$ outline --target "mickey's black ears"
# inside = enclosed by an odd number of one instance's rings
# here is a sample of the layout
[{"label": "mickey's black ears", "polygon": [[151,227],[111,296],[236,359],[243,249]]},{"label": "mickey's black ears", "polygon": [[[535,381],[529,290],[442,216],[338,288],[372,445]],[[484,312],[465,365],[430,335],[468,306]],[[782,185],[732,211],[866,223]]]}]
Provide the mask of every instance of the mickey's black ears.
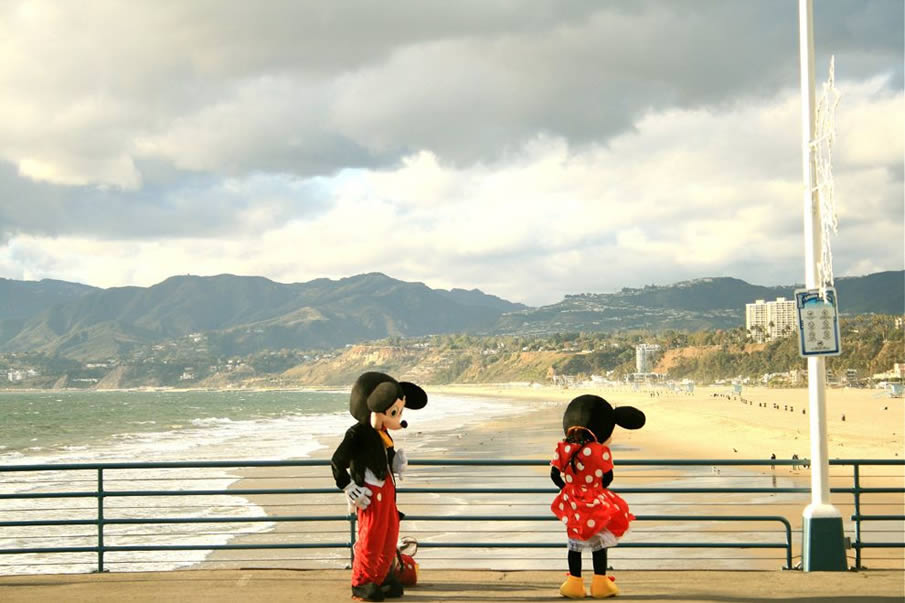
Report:
[{"label": "mickey's black ears", "polygon": [[388,380],[377,384],[367,398],[367,406],[370,412],[383,412],[393,405],[400,396],[400,389],[397,383],[393,380]]},{"label": "mickey's black ears", "polygon": [[427,403],[427,396],[423,389],[412,383],[404,382],[400,383],[390,376],[379,372],[366,372],[359,376],[352,388],[350,399],[350,413],[360,422],[368,422],[372,412],[384,412],[397,400],[405,396],[405,408],[422,409]]},{"label": "mickey's black ears", "polygon": [[646,419],[645,415],[642,411],[630,406],[622,406],[614,408],[614,416],[616,424],[626,429],[639,429],[645,425]]},{"label": "mickey's black ears", "polygon": [[403,391],[405,396],[405,408],[410,409],[420,409],[426,406],[428,399],[426,392],[421,387],[409,382],[398,382]]}]

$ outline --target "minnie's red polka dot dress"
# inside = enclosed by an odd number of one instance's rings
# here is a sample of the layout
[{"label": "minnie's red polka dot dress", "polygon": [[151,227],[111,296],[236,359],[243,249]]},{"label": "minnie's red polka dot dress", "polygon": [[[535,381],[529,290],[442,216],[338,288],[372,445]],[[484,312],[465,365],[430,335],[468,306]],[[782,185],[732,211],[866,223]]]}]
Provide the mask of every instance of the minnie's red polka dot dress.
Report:
[{"label": "minnie's red polka dot dress", "polygon": [[[586,540],[605,529],[618,538],[624,534],[634,517],[629,511],[627,503],[620,497],[604,487],[602,481],[604,474],[613,469],[612,456],[609,448],[596,442],[576,444],[563,441],[559,443],[551,464],[562,473],[565,486],[551,504],[551,510],[566,526],[568,538],[576,540]],[[574,463],[570,462],[574,455]]]}]

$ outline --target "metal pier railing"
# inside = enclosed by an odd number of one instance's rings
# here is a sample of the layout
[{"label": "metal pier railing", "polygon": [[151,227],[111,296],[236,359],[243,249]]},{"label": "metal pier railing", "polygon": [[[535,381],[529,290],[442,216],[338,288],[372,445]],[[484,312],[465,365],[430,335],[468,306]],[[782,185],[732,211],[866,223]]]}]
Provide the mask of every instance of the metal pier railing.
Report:
[{"label": "metal pier railing", "polygon": [[[117,563],[129,568],[127,554],[175,552],[321,550],[333,553],[321,561],[345,564],[355,544],[356,517],[346,511],[330,476],[328,460],[98,463],[0,466],[0,554],[11,562],[0,565],[1,574],[45,565],[66,566],[50,556],[78,555],[77,567],[84,567],[89,555],[95,571],[107,571],[109,555],[117,555]],[[792,568],[799,517],[768,512],[779,496],[790,495],[800,500],[810,491],[775,469],[806,465],[808,460],[626,460],[618,461],[617,492],[628,499],[637,518],[632,537],[624,540],[617,549],[781,550],[783,568]],[[420,547],[427,549],[523,550],[564,548],[562,529],[548,508],[556,490],[547,477],[548,460],[412,460],[409,474],[397,489],[401,508],[414,510],[404,518],[403,532],[419,533]],[[903,467],[905,460],[832,460],[830,466],[847,474],[834,476],[835,481],[852,484],[830,488],[834,496],[852,500],[848,526],[856,569],[862,567],[862,553],[868,549],[904,549],[901,528],[866,529],[864,525],[902,524],[902,485],[864,487],[865,468]],[[317,484],[313,487],[185,487],[210,480],[233,482],[240,478],[252,484],[276,480]],[[877,495],[898,495],[899,504],[883,502],[884,513],[869,513]],[[277,526],[291,524],[302,530],[275,536]],[[208,526],[207,531],[178,532],[180,528]],[[687,560],[681,555],[670,559],[680,566]],[[470,555],[463,560],[476,562],[481,558]],[[144,563],[159,562],[144,554]],[[264,501],[275,496],[282,504]],[[883,533],[882,540],[865,537]],[[303,475],[285,473],[303,469]]]}]

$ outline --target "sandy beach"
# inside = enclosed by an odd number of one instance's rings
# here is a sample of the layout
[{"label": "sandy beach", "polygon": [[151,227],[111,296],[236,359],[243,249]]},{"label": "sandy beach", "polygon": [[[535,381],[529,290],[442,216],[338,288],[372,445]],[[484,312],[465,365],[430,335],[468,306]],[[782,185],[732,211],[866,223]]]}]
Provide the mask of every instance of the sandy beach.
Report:
[{"label": "sandy beach", "polygon": [[[457,397],[496,398],[521,407],[517,413],[473,423],[465,429],[419,433],[418,414],[413,415],[411,428],[395,438],[412,459],[547,459],[561,435],[561,413],[570,399],[583,393],[597,392],[615,405],[633,405],[647,413],[647,425],[639,431],[616,430],[612,444],[617,464],[614,490],[643,486],[771,487],[810,488],[809,469],[789,466],[651,467],[618,466],[620,459],[673,459],[767,460],[772,452],[779,459],[810,457],[807,391],[749,388],[731,396],[726,388],[698,388],[693,395],[657,390],[619,388],[591,390],[499,385],[452,385],[427,389],[441,401]],[[902,457],[903,400],[881,397],[871,390],[828,390],[827,405],[830,459],[893,459]],[[725,496],[719,502],[706,494],[672,496],[626,493],[634,514],[738,514],[783,515],[800,531],[802,511],[811,499],[806,493]],[[753,566],[775,570],[784,564],[781,550],[702,550],[618,548],[611,555],[611,565],[632,569],[687,566],[692,568]],[[546,467],[438,467],[413,465],[399,488],[453,485],[552,488]],[[439,496],[401,492],[399,508],[411,516],[464,513],[477,514],[511,513],[545,515],[553,495],[513,495],[502,505],[500,496],[468,495]],[[465,552],[454,549],[423,548],[418,557],[426,568],[480,567],[487,562],[502,570],[565,566],[565,556],[557,549],[513,550],[511,563],[499,561],[511,554],[501,549]],[[627,538],[640,542],[670,537],[708,541],[747,538],[780,541],[785,539],[775,525],[749,524],[743,527],[713,522],[680,525],[658,522],[636,522]],[[316,549],[303,552],[250,551],[213,553],[203,567],[235,567],[237,555],[248,567],[341,567],[348,552]],[[245,471],[236,488],[328,488],[333,484],[326,467]],[[491,522],[465,526],[405,520],[401,532],[425,542],[485,541],[499,539],[500,525]],[[270,541],[340,541],[348,539],[348,522],[315,524],[279,523],[271,533],[238,537],[235,543]],[[269,515],[310,513],[341,514],[346,511],[338,492],[300,497],[253,496]],[[505,525],[507,534],[550,543],[562,538],[558,524],[536,523]],[[873,514],[903,514],[905,501],[900,493],[865,497],[861,511]],[[863,468],[862,485],[903,486],[902,466]],[[870,549],[863,552],[864,566],[902,568],[902,549]],[[846,533],[851,534],[852,495],[833,494],[832,499],[846,521]],[[851,487],[851,467],[831,467],[831,486]],[[341,434],[313,454],[313,458],[329,458]],[[800,560],[800,535],[793,535],[795,563]],[[879,535],[874,540],[901,540],[901,525],[898,521],[899,536]],[[855,551],[848,552],[851,565]]]},{"label": "sandy beach", "polygon": [[[647,416],[646,428],[638,431],[623,431],[622,443],[630,442],[643,449],[645,458],[769,458],[771,453],[788,460],[794,453],[802,458],[810,456],[809,438],[808,393],[806,389],[744,388],[740,394],[732,393],[725,387],[698,387],[692,395],[669,391],[663,388],[642,388],[635,390],[631,387],[567,389],[547,386],[541,387],[494,385],[450,385],[433,388],[435,393],[497,397],[530,401],[549,401],[564,404],[581,393],[597,393],[616,405],[631,405],[643,410]],[[828,452],[830,458],[900,458],[903,454],[903,433],[905,429],[905,399],[887,397],[879,390],[857,389],[827,389]]]}]

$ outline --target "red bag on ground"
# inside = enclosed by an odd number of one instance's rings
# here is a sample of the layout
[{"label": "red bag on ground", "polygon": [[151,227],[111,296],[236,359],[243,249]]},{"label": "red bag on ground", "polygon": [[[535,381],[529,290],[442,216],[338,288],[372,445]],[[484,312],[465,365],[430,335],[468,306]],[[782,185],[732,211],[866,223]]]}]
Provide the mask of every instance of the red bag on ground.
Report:
[{"label": "red bag on ground", "polygon": [[411,586],[417,584],[418,570],[418,565],[411,555],[407,555],[397,552],[397,558],[394,570],[396,571],[399,581],[405,586]]},{"label": "red bag on ground", "polygon": [[397,551],[392,570],[400,582],[405,586],[411,586],[417,584],[418,574],[418,566],[413,557],[417,550],[417,541],[411,537],[402,537],[401,544]]}]

